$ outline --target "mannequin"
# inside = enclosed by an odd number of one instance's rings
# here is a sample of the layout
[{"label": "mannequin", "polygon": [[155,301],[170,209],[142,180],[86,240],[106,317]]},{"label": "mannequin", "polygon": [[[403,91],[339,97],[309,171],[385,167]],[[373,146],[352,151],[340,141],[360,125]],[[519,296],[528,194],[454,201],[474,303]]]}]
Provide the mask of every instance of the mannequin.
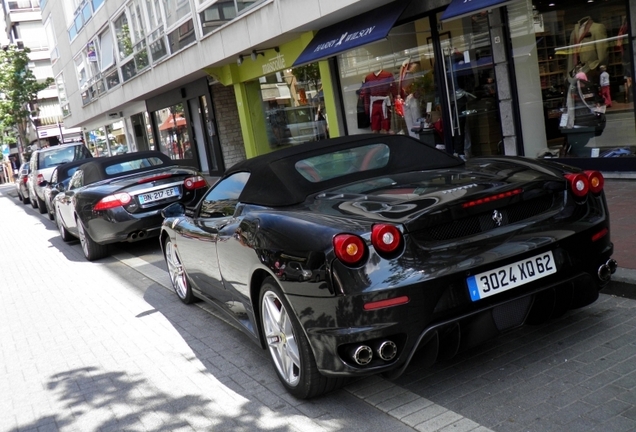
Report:
[{"label": "mannequin", "polygon": [[579,63],[582,67],[582,71],[587,75],[588,80],[596,82],[599,74],[598,67],[602,64],[606,64],[608,57],[608,47],[606,27],[602,24],[594,22],[590,16],[586,16],[577,21],[570,36],[570,45],[573,46],[573,52],[568,58],[568,71],[572,71]]},{"label": "mannequin", "polygon": [[365,100],[365,108],[368,106],[369,115],[371,124],[371,131],[374,133],[392,133],[391,126],[391,117],[389,112],[393,97],[398,93],[394,81],[393,74],[387,71],[381,69],[366,75],[362,89]]}]

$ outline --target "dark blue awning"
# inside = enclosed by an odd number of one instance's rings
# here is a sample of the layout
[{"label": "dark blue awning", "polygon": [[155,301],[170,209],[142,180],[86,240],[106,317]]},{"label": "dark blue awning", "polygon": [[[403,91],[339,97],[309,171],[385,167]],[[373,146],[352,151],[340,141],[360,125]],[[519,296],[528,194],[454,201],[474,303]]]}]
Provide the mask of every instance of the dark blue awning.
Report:
[{"label": "dark blue awning", "polygon": [[476,12],[494,8],[495,7],[499,7],[511,2],[513,0],[452,0],[450,4],[443,13],[440,19],[442,21],[446,21],[459,18],[476,13]]},{"label": "dark blue awning", "polygon": [[294,66],[311,62],[331,56],[373,42],[386,38],[389,32],[405,9],[408,2],[404,1],[397,1],[319,30],[307,47],[302,52],[293,65]]}]

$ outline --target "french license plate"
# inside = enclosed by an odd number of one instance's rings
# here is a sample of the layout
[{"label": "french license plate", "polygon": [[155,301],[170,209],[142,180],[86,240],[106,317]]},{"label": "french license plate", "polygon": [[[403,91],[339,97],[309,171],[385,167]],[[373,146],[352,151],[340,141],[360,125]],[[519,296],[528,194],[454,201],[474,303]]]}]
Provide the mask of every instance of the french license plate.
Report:
[{"label": "french license plate", "polygon": [[160,190],[138,195],[139,202],[142,204],[145,204],[156,201],[175,196],[179,194],[179,187],[173,187],[161,190]]},{"label": "french license plate", "polygon": [[547,252],[488,271],[467,278],[467,282],[470,295],[473,302],[525,284],[536,280],[557,272],[552,252],[547,250]]}]

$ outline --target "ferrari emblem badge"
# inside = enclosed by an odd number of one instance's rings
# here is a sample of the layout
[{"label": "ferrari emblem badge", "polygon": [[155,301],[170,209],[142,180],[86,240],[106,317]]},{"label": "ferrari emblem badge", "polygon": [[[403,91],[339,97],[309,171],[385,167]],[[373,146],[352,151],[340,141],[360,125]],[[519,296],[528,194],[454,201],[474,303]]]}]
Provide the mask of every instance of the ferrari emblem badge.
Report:
[{"label": "ferrari emblem badge", "polygon": [[494,210],[493,212],[492,219],[497,227],[501,226],[503,218],[502,214],[498,210]]}]

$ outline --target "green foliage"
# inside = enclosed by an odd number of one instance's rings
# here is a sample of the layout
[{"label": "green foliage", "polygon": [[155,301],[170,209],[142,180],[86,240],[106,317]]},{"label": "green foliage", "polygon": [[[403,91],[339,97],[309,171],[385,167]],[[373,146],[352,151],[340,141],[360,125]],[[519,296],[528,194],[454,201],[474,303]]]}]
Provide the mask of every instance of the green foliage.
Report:
[{"label": "green foliage", "polygon": [[319,67],[318,63],[311,63],[306,65],[305,65],[294,68],[292,72],[298,82],[305,82],[312,83],[315,90],[319,90],[319,86],[321,81]]},{"label": "green foliage", "polygon": [[48,78],[42,82],[37,80],[28,66],[30,49],[19,49],[14,45],[10,45],[0,51],[0,135],[4,143],[14,143],[18,141],[14,131],[17,131],[23,143],[27,143],[26,134],[27,125],[31,114],[29,104],[37,103],[37,94],[48,87],[54,82],[53,78]]}]

